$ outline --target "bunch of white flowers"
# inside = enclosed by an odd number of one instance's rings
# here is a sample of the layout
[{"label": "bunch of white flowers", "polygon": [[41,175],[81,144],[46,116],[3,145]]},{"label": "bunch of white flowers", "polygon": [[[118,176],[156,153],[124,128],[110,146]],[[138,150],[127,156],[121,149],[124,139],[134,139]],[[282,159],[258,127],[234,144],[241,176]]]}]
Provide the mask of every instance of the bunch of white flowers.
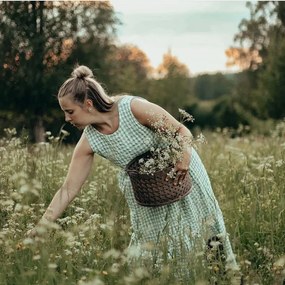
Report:
[{"label": "bunch of white flowers", "polygon": [[[167,120],[165,116],[159,116],[159,117],[152,115],[151,124],[152,129],[154,130],[157,136],[158,142],[157,147],[152,147],[150,150],[149,156],[145,158],[141,158],[139,161],[140,167],[140,172],[146,174],[153,174],[158,171],[160,171],[167,168],[172,167],[168,175],[173,178],[174,172],[174,167],[176,163],[182,159],[183,153],[186,148],[190,146],[196,147],[198,143],[205,143],[205,138],[201,133],[196,139],[192,136],[183,136],[179,131],[181,127],[176,127],[172,125],[166,125]],[[188,122],[193,122],[194,120],[193,116],[186,112],[185,110],[179,109],[179,112],[181,116],[180,121],[181,124]]]}]

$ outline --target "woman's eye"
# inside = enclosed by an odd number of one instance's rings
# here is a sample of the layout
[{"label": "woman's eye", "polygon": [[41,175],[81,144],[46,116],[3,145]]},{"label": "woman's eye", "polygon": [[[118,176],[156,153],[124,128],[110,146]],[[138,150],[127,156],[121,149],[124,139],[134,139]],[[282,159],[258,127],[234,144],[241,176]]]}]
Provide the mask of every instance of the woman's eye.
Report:
[{"label": "woman's eye", "polygon": [[67,111],[67,113],[71,115],[72,113],[73,115],[73,111]]}]

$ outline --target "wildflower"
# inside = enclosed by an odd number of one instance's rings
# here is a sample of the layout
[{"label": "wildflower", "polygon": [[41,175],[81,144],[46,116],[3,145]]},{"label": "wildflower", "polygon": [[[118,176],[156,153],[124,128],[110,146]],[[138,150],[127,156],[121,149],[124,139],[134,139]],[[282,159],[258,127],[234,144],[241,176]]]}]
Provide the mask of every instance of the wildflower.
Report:
[{"label": "wildflower", "polygon": [[278,259],[278,260],[274,262],[273,266],[275,267],[284,268],[285,266],[285,255],[283,255],[283,256]]},{"label": "wildflower", "polygon": [[112,263],[111,270],[113,273],[118,273],[120,268],[120,267],[119,263],[114,263],[113,265]]},{"label": "wildflower", "polygon": [[52,269],[56,269],[57,268],[57,264],[53,263],[49,263],[48,266],[48,268]]},{"label": "wildflower", "polygon": [[276,163],[276,167],[281,167],[284,163],[284,161],[282,160],[277,160]]},{"label": "wildflower", "polygon": [[16,212],[20,212],[22,209],[23,208],[21,204],[17,203],[14,210]]},{"label": "wildflower", "polygon": [[210,244],[212,248],[213,249],[217,249],[219,246],[220,244],[221,246],[221,242],[219,241],[211,241]]},{"label": "wildflower", "polygon": [[136,268],[134,272],[134,274],[137,278],[142,279],[149,276],[147,271],[143,268]]},{"label": "wildflower", "polygon": [[178,108],[180,114],[182,115],[184,123],[185,121],[194,122],[195,118],[194,120],[194,117],[184,110],[179,108],[179,110]]},{"label": "wildflower", "polygon": [[35,255],[34,257],[33,255],[33,260],[38,260],[42,257],[39,255]]},{"label": "wildflower", "polygon": [[220,270],[220,268],[216,265],[215,264],[212,268],[213,271],[215,272],[219,272]]},{"label": "wildflower", "polygon": [[97,277],[91,281],[86,283],[81,280],[80,280],[78,284],[81,285],[104,285],[104,282],[102,281]]},{"label": "wildflower", "polygon": [[30,245],[34,243],[34,240],[31,238],[27,238],[23,240],[23,244],[26,245]]},{"label": "wildflower", "polygon": [[251,265],[251,262],[249,260],[245,260],[244,263],[245,264],[249,266]]},{"label": "wildflower", "polygon": [[131,259],[131,258],[135,258],[139,257],[141,253],[140,248],[139,246],[131,245],[133,246],[129,246],[125,251],[127,256]]},{"label": "wildflower", "polygon": [[71,257],[72,253],[70,250],[66,249],[64,251],[65,255],[70,255]]},{"label": "wildflower", "polygon": [[111,257],[116,259],[119,258],[120,254],[121,253],[117,250],[113,249],[112,249],[107,252],[103,254],[104,258],[108,258]]},{"label": "wildflower", "polygon": [[[160,171],[170,166],[174,166],[177,162],[181,160],[185,149],[189,146],[195,146],[195,143],[204,143],[205,139],[203,135],[198,136],[197,140],[194,140],[193,137],[187,137],[183,136],[179,133],[179,129],[175,126],[171,125],[167,125],[167,120],[164,115],[159,115],[159,116],[151,114],[153,116],[150,120],[151,127],[155,132],[158,145],[150,149],[151,154],[149,158],[139,160],[140,166],[140,172],[147,174],[153,174],[157,171]],[[189,114],[185,111],[181,109],[178,109],[182,116],[182,123],[188,121],[194,122],[193,116]],[[172,176],[171,172],[169,177]]]},{"label": "wildflower", "polygon": [[22,250],[24,248],[24,244],[21,242],[19,242],[16,246],[17,251],[18,250]]},{"label": "wildflower", "polygon": [[139,161],[140,165],[141,164],[145,161],[144,160],[142,157]]},{"label": "wildflower", "polygon": [[69,132],[65,131],[67,130],[61,129],[61,131],[60,131],[64,137],[69,136]]},{"label": "wildflower", "polygon": [[4,131],[8,137],[11,137],[16,135],[17,133],[16,129],[15,128],[9,129],[11,128],[5,128]]}]

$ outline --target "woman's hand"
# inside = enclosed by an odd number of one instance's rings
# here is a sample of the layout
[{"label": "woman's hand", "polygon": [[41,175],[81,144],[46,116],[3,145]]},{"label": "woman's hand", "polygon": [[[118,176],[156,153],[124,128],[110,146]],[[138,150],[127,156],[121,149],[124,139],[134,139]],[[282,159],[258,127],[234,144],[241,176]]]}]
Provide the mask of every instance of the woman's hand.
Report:
[{"label": "woman's hand", "polygon": [[54,222],[60,216],[67,207],[73,200],[79,192],[89,173],[93,162],[94,154],[89,144],[87,139],[84,134],[81,137],[74,150],[68,172],[65,180],[63,184],[54,196],[51,202],[43,216],[47,221]]},{"label": "woman's hand", "polygon": [[181,184],[185,178],[189,169],[190,162],[191,156],[191,150],[192,149],[188,148],[183,152],[183,155],[182,160],[177,162],[174,168],[174,182],[173,180],[174,185]]},{"label": "woman's hand", "polygon": [[183,156],[181,161],[178,161],[174,167],[168,175],[167,175],[165,180],[167,181],[170,179],[171,179],[174,185],[182,184],[182,183],[186,176],[188,171],[189,171],[189,167],[191,158],[191,148],[189,147],[183,152]]}]

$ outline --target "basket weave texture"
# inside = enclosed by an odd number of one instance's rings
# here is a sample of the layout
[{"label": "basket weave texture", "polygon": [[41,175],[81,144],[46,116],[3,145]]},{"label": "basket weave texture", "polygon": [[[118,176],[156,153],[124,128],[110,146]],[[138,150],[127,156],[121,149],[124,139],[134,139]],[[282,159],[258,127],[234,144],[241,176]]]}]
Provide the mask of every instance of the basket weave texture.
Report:
[{"label": "basket weave texture", "polygon": [[143,206],[150,207],[156,207],[170,204],[179,200],[186,196],[191,190],[192,185],[190,175],[188,171],[184,179],[181,184],[174,185],[172,179],[165,181],[166,177],[172,168],[172,166],[156,172],[149,174],[140,173],[140,168],[141,166],[139,162],[141,158],[147,159],[151,156],[151,152],[147,152],[132,160],[126,167],[126,171],[129,175],[134,193],[134,196],[138,204]]}]

